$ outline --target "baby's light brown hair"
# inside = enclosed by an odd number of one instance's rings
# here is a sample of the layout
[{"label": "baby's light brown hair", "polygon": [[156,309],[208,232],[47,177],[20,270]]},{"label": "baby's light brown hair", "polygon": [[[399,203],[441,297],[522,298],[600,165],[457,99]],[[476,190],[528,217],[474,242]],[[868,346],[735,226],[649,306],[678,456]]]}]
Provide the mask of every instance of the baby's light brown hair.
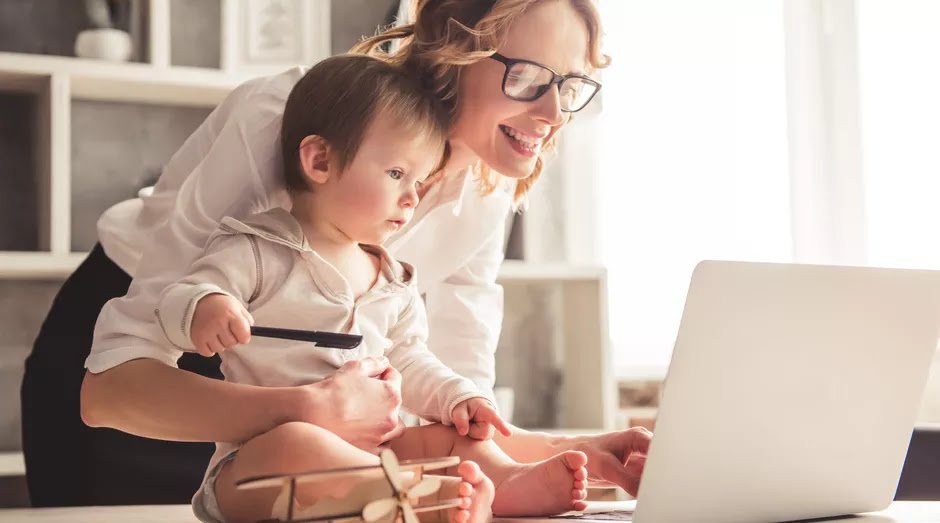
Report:
[{"label": "baby's light brown hair", "polygon": [[380,114],[390,117],[402,133],[411,133],[428,138],[429,154],[438,154],[440,159],[436,170],[442,169],[448,158],[447,135],[450,123],[449,113],[434,94],[424,88],[419,81],[399,66],[366,55],[338,55],[317,63],[294,86],[286,102],[281,130],[281,142],[284,178],[289,191],[307,191],[309,187],[300,164],[299,153],[300,143],[309,135],[319,135],[329,143],[333,154],[331,159],[340,173],[353,160],[372,121]]}]

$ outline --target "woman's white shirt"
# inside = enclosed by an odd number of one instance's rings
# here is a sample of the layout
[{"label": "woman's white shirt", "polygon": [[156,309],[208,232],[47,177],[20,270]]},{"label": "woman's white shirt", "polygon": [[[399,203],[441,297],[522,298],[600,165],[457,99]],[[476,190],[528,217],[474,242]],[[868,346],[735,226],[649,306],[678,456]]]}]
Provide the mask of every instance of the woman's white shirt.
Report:
[{"label": "woman's white shirt", "polygon": [[[96,325],[93,346],[85,366],[95,374],[136,358],[153,358],[174,366],[180,353],[167,345],[154,318],[154,308],[163,289],[187,273],[192,262],[202,255],[206,241],[224,216],[240,218],[275,207],[290,208],[290,201],[283,181],[279,138],[283,109],[290,91],[306,70],[297,67],[281,74],[252,80],[236,88],[189,138],[167,164],[151,196],[121,202],[104,213],[98,223],[99,240],[108,256],[134,278],[126,296],[110,300],[102,309]],[[495,280],[503,257],[505,219],[511,209],[511,187],[503,187],[488,195],[481,195],[469,169],[447,177],[429,190],[417,208],[414,221],[384,244],[392,255],[415,266],[419,289],[426,300],[430,330],[429,347],[442,361],[490,396],[496,375],[494,355],[502,321],[503,295]]]}]

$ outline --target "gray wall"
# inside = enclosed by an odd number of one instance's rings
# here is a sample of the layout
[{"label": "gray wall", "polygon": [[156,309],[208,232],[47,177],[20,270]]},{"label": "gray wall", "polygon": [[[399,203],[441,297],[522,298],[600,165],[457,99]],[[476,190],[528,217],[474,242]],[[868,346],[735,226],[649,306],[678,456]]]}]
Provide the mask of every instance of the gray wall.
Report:
[{"label": "gray wall", "polygon": [[[80,31],[92,27],[86,16],[83,0],[0,0],[0,51],[73,56],[75,38]],[[140,13],[141,0],[129,0],[130,9],[116,22],[116,27],[126,30],[130,27],[131,13]],[[135,55],[140,56],[139,48]]]},{"label": "gray wall", "polygon": [[102,212],[115,203],[135,196],[140,188],[152,184],[162,170],[163,166],[184,141],[201,123],[209,113],[209,109],[87,101],[74,101],[72,107],[72,250],[88,252],[97,240],[95,225]]},{"label": "gray wall", "polygon": [[88,26],[84,10],[84,2],[80,0],[0,0],[0,51],[32,53],[72,56],[75,38],[78,33]]},{"label": "gray wall", "polygon": [[332,0],[331,7],[332,43],[332,50],[334,54],[346,52],[354,44],[364,36],[372,36],[379,27],[386,25],[386,17],[391,9],[397,10],[398,0]]},{"label": "gray wall", "polygon": [[170,48],[170,62],[175,65],[202,67],[220,67],[221,43],[220,24],[208,22],[221,19],[221,2],[217,0],[170,0],[170,25],[171,29]]},{"label": "gray wall", "polygon": [[37,186],[35,176],[35,153],[33,143],[34,127],[36,118],[37,100],[35,96],[30,94],[0,92],[0,250],[36,250],[38,246],[38,237]]}]

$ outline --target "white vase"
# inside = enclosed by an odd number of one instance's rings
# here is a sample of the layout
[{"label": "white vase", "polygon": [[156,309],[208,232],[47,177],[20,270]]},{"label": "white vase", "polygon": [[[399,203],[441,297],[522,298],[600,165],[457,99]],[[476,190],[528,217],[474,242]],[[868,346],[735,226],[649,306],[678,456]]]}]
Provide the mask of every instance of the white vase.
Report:
[{"label": "white vase", "polygon": [[132,54],[132,44],[130,36],[127,32],[121,30],[109,28],[87,30],[80,32],[76,39],[75,46],[75,52],[77,57],[96,59],[114,62],[126,62]]}]

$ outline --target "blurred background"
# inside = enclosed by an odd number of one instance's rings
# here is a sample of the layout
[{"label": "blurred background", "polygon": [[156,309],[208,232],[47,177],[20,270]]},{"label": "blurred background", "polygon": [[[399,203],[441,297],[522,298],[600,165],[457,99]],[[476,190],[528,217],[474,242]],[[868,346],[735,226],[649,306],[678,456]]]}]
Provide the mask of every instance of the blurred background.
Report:
[{"label": "blurred background", "polygon": [[[940,2],[921,0],[599,0],[612,65],[598,74],[604,86],[599,98],[564,130],[558,154],[532,193],[526,213],[507,217],[507,260],[499,277],[506,290],[506,314],[497,362],[498,397],[519,426],[563,430],[652,425],[692,269],[702,259],[827,263],[940,269],[940,96],[940,70],[934,65],[940,44]],[[25,356],[59,286],[96,241],[95,222],[104,210],[154,184],[167,160],[229,90],[244,80],[346,51],[358,39],[393,21],[401,6],[397,0],[0,0],[0,469],[15,470],[19,447],[19,388]],[[940,422],[940,370],[936,371],[919,416],[922,422]]]}]

